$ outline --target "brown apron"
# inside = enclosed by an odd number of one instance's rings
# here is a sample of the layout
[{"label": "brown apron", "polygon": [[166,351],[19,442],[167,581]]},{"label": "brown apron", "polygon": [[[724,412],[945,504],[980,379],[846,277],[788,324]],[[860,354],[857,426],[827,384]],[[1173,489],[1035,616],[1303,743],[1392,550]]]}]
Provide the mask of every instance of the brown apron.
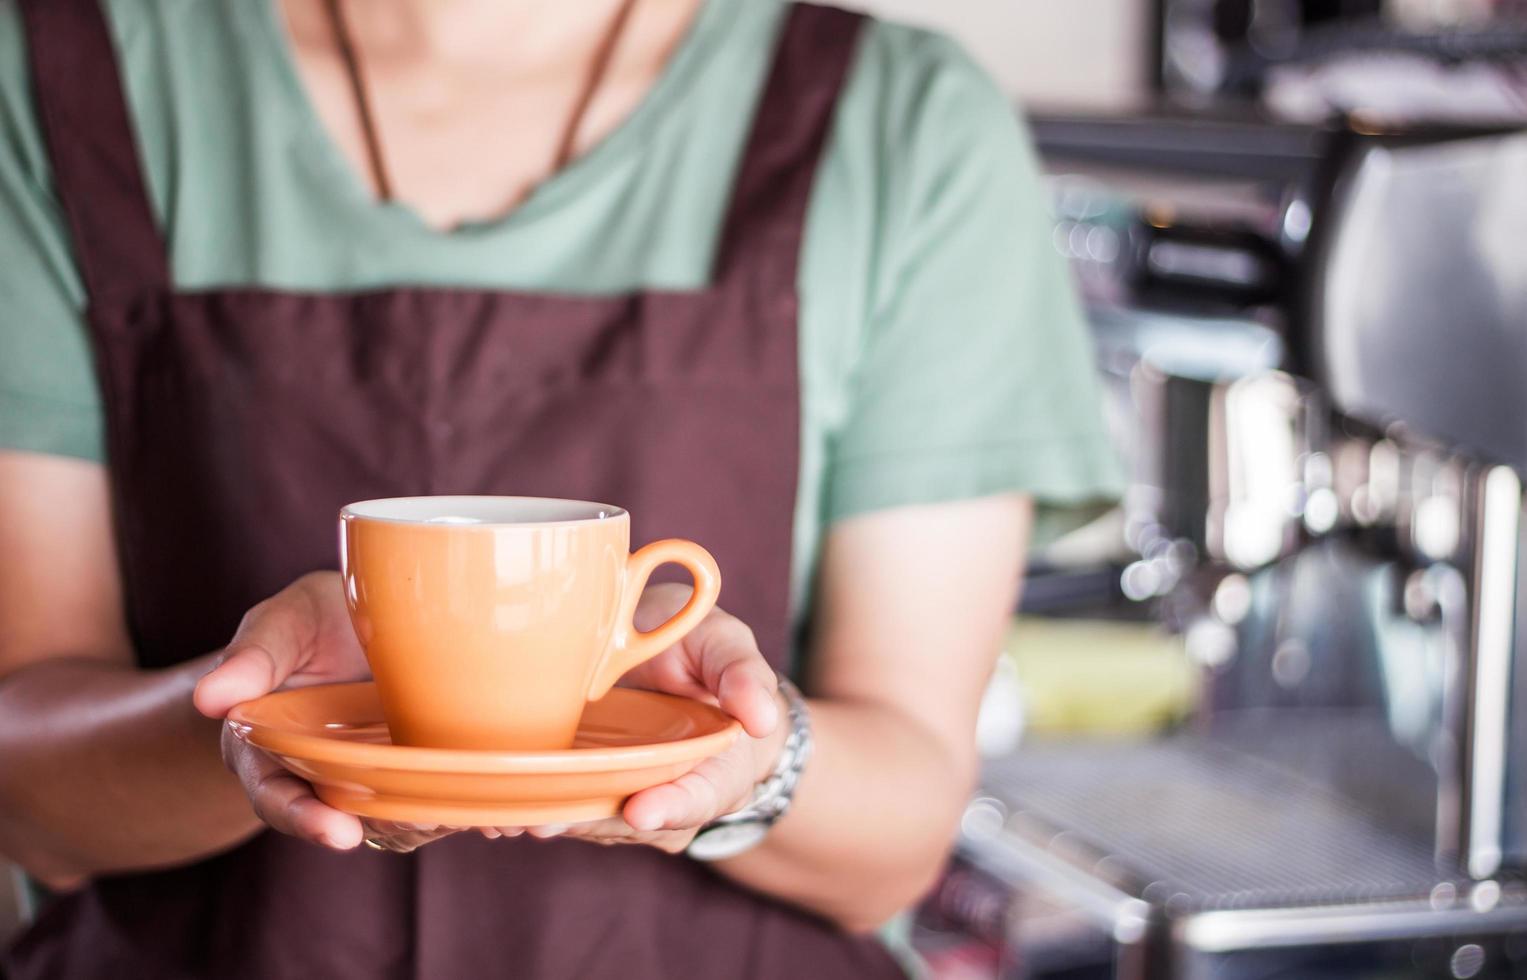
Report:
[{"label": "brown apron", "polygon": [[[690,292],[645,292],[612,298],[432,288],[317,294],[247,288],[178,293],[145,189],[107,27],[95,0],[23,0],[37,105],[89,303],[87,312],[107,414],[108,451],[130,628],[143,667],[173,664],[222,646],[247,608],[308,570],[335,566],[335,513],[346,501],[396,494],[501,493],[611,500],[632,510],[636,541],[682,535],[715,552],[727,581],[722,602],[752,625],[773,664],[787,667],[790,546],[798,464],[797,263],[810,187],[862,20],[857,15],[806,5],[791,8],[738,174],[710,287]],[[272,833],[187,868],[100,878],[84,891],[55,900],[3,961],[12,978],[598,978],[891,977],[901,973],[879,945],[731,884],[702,865],[646,848],[456,835],[405,857],[362,850],[340,855]]]}]

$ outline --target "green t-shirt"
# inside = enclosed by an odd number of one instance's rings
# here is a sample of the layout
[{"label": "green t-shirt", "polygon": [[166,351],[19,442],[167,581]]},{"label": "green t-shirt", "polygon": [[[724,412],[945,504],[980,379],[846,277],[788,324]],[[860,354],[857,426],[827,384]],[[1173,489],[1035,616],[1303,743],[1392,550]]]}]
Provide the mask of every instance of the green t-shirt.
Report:
[{"label": "green t-shirt", "polygon": [[[877,22],[864,37],[836,114],[810,203],[799,275],[802,433],[795,539],[794,598],[801,610],[824,527],[836,519],[875,509],[1021,490],[1047,505],[1042,516],[1107,496],[1117,486],[1086,336],[1051,231],[1034,157],[1007,101],[954,44],[935,34]],[[106,0],[157,218],[166,232],[176,285],[188,289],[252,285],[293,290],[344,290],[403,284],[597,293],[702,287],[784,7],[764,0],[708,0],[649,96],[618,129],[501,219],[439,233],[402,205],[374,202],[320,124],[298,76],[272,0]],[[84,300],[34,116],[18,14],[12,0],[0,0],[0,447],[102,459],[102,410],[81,315]]]}]

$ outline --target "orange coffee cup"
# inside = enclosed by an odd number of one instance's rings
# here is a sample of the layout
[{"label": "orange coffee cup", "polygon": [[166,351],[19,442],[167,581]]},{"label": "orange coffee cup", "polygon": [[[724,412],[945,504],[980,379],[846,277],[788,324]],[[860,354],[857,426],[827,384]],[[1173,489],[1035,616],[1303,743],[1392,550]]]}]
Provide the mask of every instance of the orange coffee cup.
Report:
[{"label": "orange coffee cup", "polygon": [[[696,543],[674,539],[657,541],[630,555],[630,518],[624,509],[597,503],[528,497],[440,496],[382,499],[349,504],[340,513],[342,577],[352,622],[369,661],[393,742],[406,745],[472,749],[553,749],[571,747],[585,703],[602,697],[623,674],[680,640],[714,607],[721,583],[714,558]],[[696,584],[692,597],[674,617],[652,631],[637,632],[631,618],[652,570],[668,561],[687,567]]]}]

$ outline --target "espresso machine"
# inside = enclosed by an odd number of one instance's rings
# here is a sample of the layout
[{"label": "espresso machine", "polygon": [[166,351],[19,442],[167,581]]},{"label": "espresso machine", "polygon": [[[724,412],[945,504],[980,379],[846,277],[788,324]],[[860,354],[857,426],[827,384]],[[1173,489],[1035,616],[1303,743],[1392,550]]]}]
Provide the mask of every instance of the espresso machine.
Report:
[{"label": "espresso machine", "polygon": [[1525,977],[1527,973],[1527,627],[1522,475],[1527,466],[1527,132],[1508,129],[1399,130],[1352,119],[1314,126],[1164,115],[1123,120],[1053,117],[1034,123],[1057,192],[1056,246],[1072,260],[1089,305],[1116,423],[1133,472],[1117,552],[1103,560],[1108,572],[1041,568],[1038,574],[1111,582],[1113,594],[1088,597],[1157,618],[1179,633],[1201,681],[1197,711],[1184,729],[1145,741],[1033,742],[987,763],[980,792],[966,812],[955,870],[929,906],[946,927],[964,916],[992,947],[991,974],[1007,977],[1244,978]]}]

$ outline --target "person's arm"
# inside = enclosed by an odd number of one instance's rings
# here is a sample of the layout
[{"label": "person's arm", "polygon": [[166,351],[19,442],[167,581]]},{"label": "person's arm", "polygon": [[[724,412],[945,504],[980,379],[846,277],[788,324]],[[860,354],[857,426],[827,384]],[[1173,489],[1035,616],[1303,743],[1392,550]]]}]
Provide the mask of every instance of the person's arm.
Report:
[{"label": "person's arm", "polygon": [[212,665],[210,656],[159,672],[136,669],[124,621],[105,470],[99,464],[59,457],[0,451],[0,661],[0,849],[41,881],[59,886],[98,872],[171,864],[227,847],[258,827],[246,798],[219,758],[218,726],[195,712],[190,696],[196,679]]},{"label": "person's arm", "polygon": [[[1031,516],[1029,498],[1014,494],[947,503],[896,508],[840,521],[830,530],[823,554],[807,681],[815,745],[789,812],[754,850],[714,866],[739,883],[802,907],[851,931],[872,930],[910,905],[931,885],[954,840],[955,828],[976,778],[975,724],[978,708],[1017,597]],[[637,793],[626,802],[621,817],[578,825],[528,828],[536,837],[560,834],[606,843],[643,844],[679,854],[708,821],[739,808],[777,763],[785,737],[784,706],[750,630],[719,608],[673,649],[628,674],[622,683],[714,700],[740,720],[749,736],[674,781]],[[660,622],[681,605],[688,589],[655,585],[644,598],[638,622]],[[521,828],[497,828],[489,836],[520,833]]]},{"label": "person's arm", "polygon": [[833,527],[824,550],[806,684],[816,747],[799,784],[793,806],[759,848],[719,865],[722,871],[740,882],[816,911],[851,930],[872,929],[910,905],[932,884],[954,841],[956,826],[978,776],[975,730],[978,707],[1016,603],[1031,509],[1025,497],[1009,496],[891,510],[844,521]]},{"label": "person's arm", "polygon": [[[859,179],[833,182],[834,196],[861,202],[835,215],[863,251],[822,249],[802,265],[803,293],[820,303],[853,288],[826,321],[852,355],[844,415],[828,442],[820,510],[829,530],[818,570],[806,680],[820,749],[806,767],[795,806],[760,847],[721,868],[742,882],[818,912],[851,929],[871,927],[914,901],[938,871],[976,776],[976,711],[1015,603],[1033,517],[1028,497],[1042,501],[1047,525],[1071,506],[1108,496],[1114,474],[1088,336],[1058,252],[1039,166],[1006,96],[949,40],[877,23],[839,108],[834,139],[871,150],[839,155],[834,167]],[[875,112],[856,111],[856,93],[874,92]],[[858,280],[860,254],[874,256],[867,279]]]},{"label": "person's arm", "polygon": [[[360,822],[319,805],[308,787],[259,752],[232,738],[193,705],[193,690],[216,662],[227,661],[226,681],[249,680],[261,694],[277,686],[321,683],[366,677],[365,663],[348,621],[336,573],[308,575],[250,611],[228,648],[167,669],[138,669],[125,625],[105,469],[98,464],[52,456],[0,451],[0,682],[0,850],[44,883],[63,888],[94,874],[179,864],[227,849],[254,834],[262,823],[345,849],[360,844]],[[213,683],[199,695],[221,713],[242,695]]]},{"label": "person's arm", "polygon": [[[976,776],[975,725],[978,707],[1016,601],[1031,511],[1027,497],[1009,495],[958,502],[892,509],[838,522],[829,534],[823,557],[807,682],[815,746],[789,811],[755,850],[715,866],[746,886],[807,909],[851,931],[871,930],[910,905],[932,883],[949,849]],[[679,853],[708,820],[739,807],[778,760],[788,726],[773,724],[785,705],[766,712],[753,702],[770,683],[758,675],[764,664],[750,633],[731,617],[718,611],[673,651],[628,676],[626,682],[694,696],[727,692],[721,671],[728,667],[739,675],[722,703],[754,735],[676,781],[633,795],[620,818],[566,828],[531,828],[531,834],[563,833],[607,843],[641,843]],[[683,599],[658,591],[648,615],[660,616]]]}]

